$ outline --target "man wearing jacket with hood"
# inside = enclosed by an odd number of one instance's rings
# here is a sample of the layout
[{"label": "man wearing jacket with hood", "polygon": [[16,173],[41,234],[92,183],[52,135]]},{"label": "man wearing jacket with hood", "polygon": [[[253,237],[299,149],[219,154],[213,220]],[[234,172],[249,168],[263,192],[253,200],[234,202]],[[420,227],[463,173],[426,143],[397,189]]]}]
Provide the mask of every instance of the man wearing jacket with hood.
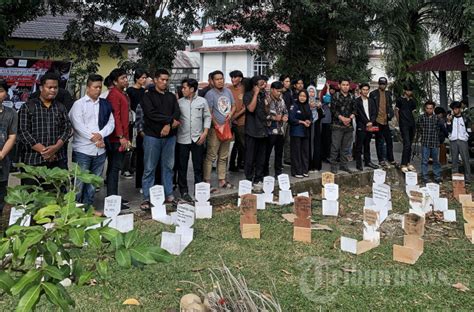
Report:
[{"label": "man wearing jacket with hood", "polygon": [[392,104],[392,95],[390,91],[386,90],[387,84],[387,78],[381,76],[378,81],[379,86],[378,89],[371,92],[369,97],[375,101],[377,108],[377,115],[375,124],[379,129],[375,136],[376,140],[376,145],[377,157],[380,165],[384,167],[389,167],[390,165],[397,166],[397,164],[394,159],[393,150],[393,142],[390,130],[389,123],[394,116],[394,112]]},{"label": "man wearing jacket with hood", "polygon": [[457,101],[450,104],[452,111],[452,115],[447,115],[447,129],[449,133],[450,146],[451,150],[452,168],[452,172],[455,173],[459,172],[459,156],[460,154],[464,165],[465,184],[471,184],[471,177],[469,148],[468,144],[469,134],[472,130],[473,126],[470,119],[466,113],[462,113],[461,103]]}]

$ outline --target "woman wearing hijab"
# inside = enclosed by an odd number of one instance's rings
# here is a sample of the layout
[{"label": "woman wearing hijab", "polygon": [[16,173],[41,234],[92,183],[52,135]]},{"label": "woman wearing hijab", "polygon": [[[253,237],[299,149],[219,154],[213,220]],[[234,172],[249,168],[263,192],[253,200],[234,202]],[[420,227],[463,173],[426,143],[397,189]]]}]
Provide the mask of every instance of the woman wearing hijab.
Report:
[{"label": "woman wearing hijab", "polygon": [[308,93],[305,89],[298,91],[296,99],[289,112],[291,152],[291,173],[294,177],[299,178],[308,177],[309,165],[309,146],[310,128],[312,124],[312,114],[309,106]]},{"label": "woman wearing hijab", "polygon": [[309,97],[309,105],[311,110],[312,116],[312,124],[310,128],[310,137],[309,142],[310,146],[309,151],[309,172],[317,172],[322,169],[321,148],[321,140],[322,142],[321,133],[321,121],[324,116],[321,103],[318,101],[316,87],[311,84],[307,89]]}]

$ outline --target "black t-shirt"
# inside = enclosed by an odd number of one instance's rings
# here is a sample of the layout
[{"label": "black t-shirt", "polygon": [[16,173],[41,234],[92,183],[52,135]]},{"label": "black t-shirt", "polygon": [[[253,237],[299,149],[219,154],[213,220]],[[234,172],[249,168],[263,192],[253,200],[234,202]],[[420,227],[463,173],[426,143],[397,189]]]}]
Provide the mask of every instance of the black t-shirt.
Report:
[{"label": "black t-shirt", "polygon": [[[251,137],[260,138],[267,137],[267,133],[266,122],[267,113],[265,107],[265,92],[260,92],[257,99],[257,104],[253,113],[247,110],[245,112],[245,133]],[[243,102],[246,107],[251,103],[253,96],[253,90],[245,93],[243,98]]]},{"label": "black t-shirt", "polygon": [[138,89],[132,86],[132,87],[127,88],[127,90],[126,91],[130,99],[131,109],[132,110],[135,112],[136,112],[137,105],[142,103],[143,96],[145,93],[145,89],[143,88]]},{"label": "black t-shirt", "polygon": [[415,126],[415,120],[413,114],[413,110],[417,109],[416,108],[416,104],[414,100],[412,99],[408,99],[404,97],[399,97],[396,102],[396,108],[398,108],[399,112],[399,125],[402,126]]}]

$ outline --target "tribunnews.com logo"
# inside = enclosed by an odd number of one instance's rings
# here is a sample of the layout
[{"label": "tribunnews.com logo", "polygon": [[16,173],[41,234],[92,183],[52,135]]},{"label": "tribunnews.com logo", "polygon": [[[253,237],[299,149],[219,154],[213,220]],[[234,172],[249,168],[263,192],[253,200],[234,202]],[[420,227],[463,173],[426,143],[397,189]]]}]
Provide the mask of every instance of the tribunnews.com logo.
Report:
[{"label": "tribunnews.com logo", "polygon": [[319,257],[306,257],[299,263],[299,267],[302,271],[300,277],[299,284],[300,290],[306,298],[313,302],[324,305],[335,301],[337,297],[338,292],[341,288],[348,287],[368,288],[373,287],[400,287],[412,285],[426,286],[430,285],[434,286],[437,285],[441,286],[450,285],[447,272],[442,270],[419,270],[411,268],[389,269],[358,269],[357,267],[346,264],[341,261]]}]

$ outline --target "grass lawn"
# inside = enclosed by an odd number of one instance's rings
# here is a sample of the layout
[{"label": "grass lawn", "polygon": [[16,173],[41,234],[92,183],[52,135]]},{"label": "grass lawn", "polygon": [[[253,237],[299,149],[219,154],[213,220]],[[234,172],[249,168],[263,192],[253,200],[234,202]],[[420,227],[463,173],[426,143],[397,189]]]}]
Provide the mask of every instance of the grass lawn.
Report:
[{"label": "grass lawn", "polygon": [[[182,281],[205,283],[211,288],[208,268],[217,268],[224,262],[234,273],[244,275],[250,288],[272,294],[278,299],[283,311],[354,310],[410,310],[417,309],[448,310],[474,310],[474,245],[465,238],[460,206],[450,197],[450,209],[456,209],[458,222],[451,224],[440,222],[426,221],[424,253],[414,266],[392,261],[392,244],[402,244],[402,232],[400,222],[395,220],[384,223],[380,246],[359,256],[343,252],[338,248],[341,234],[362,239],[362,209],[365,196],[371,196],[371,189],[366,187],[357,189],[341,189],[340,203],[343,217],[335,218],[321,216],[321,201],[313,200],[313,219],[319,223],[329,225],[334,231],[313,231],[311,244],[292,242],[293,226],[281,217],[282,213],[292,212],[292,206],[272,206],[258,213],[258,219],[262,229],[260,240],[244,240],[240,238],[238,209],[232,205],[218,208],[211,220],[197,220],[195,224],[195,239],[181,255],[174,258],[171,263],[151,265],[142,268],[122,269],[115,265],[111,266],[113,276],[110,285],[96,285],[70,289],[78,311],[110,311],[133,310],[156,311],[179,310],[179,301],[182,295],[196,291],[195,287]],[[174,227],[166,226],[152,220],[142,220],[136,223],[143,241],[159,245],[161,231],[174,231]],[[393,208],[391,214],[407,212],[409,207],[406,195],[398,190],[392,190]],[[3,296],[0,303],[0,309],[13,310],[10,298]],[[121,306],[126,298],[135,298],[142,304],[138,307]],[[471,289],[466,292],[459,292],[451,285],[460,282]],[[39,311],[52,311],[51,306],[44,300],[38,306]],[[94,261],[94,257],[85,251],[85,257],[90,261]],[[446,192],[449,186],[443,185],[442,192]],[[320,266],[321,261],[328,265]]]}]

